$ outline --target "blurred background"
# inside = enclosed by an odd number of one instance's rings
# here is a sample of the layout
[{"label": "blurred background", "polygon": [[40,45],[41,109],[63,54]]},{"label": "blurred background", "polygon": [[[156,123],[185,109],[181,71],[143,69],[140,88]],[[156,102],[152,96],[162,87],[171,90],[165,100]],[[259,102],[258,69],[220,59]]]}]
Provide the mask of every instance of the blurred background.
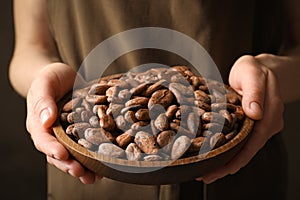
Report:
[{"label": "blurred background", "polygon": [[[35,149],[25,128],[25,115],[26,111],[25,100],[13,91],[8,80],[8,67],[12,54],[14,42],[13,28],[12,1],[8,0],[0,1],[0,42],[1,46],[0,51],[0,100],[2,108],[0,112],[0,125],[1,129],[0,134],[0,155],[1,153],[0,176],[1,180],[0,195],[0,199],[19,199],[42,200],[47,198],[46,189],[46,163],[44,155],[39,152]],[[284,131],[284,137],[289,155],[289,183],[288,200],[300,199],[299,184],[300,186],[300,158],[298,154],[300,150],[300,139],[299,122],[300,102],[295,102],[286,107],[285,115],[286,121]]]}]

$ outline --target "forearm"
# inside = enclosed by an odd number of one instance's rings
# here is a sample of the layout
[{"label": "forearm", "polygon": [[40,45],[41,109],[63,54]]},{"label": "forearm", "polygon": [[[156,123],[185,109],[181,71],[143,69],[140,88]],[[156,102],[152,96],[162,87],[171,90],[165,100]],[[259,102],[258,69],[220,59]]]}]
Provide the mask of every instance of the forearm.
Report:
[{"label": "forearm", "polygon": [[10,65],[9,76],[11,83],[14,88],[21,96],[26,97],[27,93],[32,81],[37,76],[41,69],[51,63],[59,61],[58,57],[54,53],[50,53],[49,51],[37,46],[33,45],[29,45],[25,48],[16,50],[13,57]]},{"label": "forearm", "polygon": [[15,90],[20,94],[25,97],[27,93],[32,81],[37,75],[42,68],[53,62],[59,61],[59,57],[56,48],[54,39],[49,28],[46,5],[46,0],[14,0],[14,14],[15,36],[15,43],[14,54],[10,64],[9,75],[11,83]]}]

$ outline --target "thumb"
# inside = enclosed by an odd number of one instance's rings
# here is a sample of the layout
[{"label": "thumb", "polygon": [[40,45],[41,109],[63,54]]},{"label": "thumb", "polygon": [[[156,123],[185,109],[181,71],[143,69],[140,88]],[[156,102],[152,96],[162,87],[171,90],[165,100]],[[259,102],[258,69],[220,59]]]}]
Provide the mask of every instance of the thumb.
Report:
[{"label": "thumb", "polygon": [[68,153],[64,147],[54,138],[52,134],[51,127],[56,120],[57,119],[58,111],[56,103],[60,98],[72,88],[76,72],[69,67],[63,64],[56,63],[48,66],[42,69],[38,75],[33,81],[27,95],[27,113],[26,126],[37,149],[46,154],[50,156],[55,158],[64,160],[68,158]]},{"label": "thumb", "polygon": [[37,114],[41,124],[46,128],[50,128],[56,120],[57,116],[57,111],[58,113],[56,102],[64,96],[73,86],[74,81],[76,76],[76,72],[68,66],[64,64],[60,63],[55,63],[49,65],[42,69],[38,76],[32,83],[27,97],[28,103],[28,112],[34,112],[31,114]]},{"label": "thumb", "polygon": [[263,116],[263,112],[266,86],[266,75],[261,66],[261,64],[256,61],[254,57],[250,56],[243,56],[233,66],[229,76],[229,82],[232,88],[236,90],[242,97],[242,106],[247,116],[255,120],[260,120]]}]

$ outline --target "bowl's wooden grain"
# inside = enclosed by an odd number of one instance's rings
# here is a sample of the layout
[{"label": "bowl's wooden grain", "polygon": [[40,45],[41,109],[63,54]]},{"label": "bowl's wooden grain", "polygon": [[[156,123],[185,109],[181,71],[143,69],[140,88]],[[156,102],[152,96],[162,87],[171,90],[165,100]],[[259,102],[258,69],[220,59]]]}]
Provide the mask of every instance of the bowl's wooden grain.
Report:
[{"label": "bowl's wooden grain", "polygon": [[[53,128],[54,133],[59,142],[63,144],[70,154],[84,166],[90,170],[106,177],[116,180],[129,183],[149,185],[154,184],[167,184],[183,182],[199,177],[215,169],[223,166],[239,152],[245,143],[252,130],[254,123],[254,121],[246,117],[240,131],[233,139],[222,146],[207,153],[180,159],[171,162],[169,161],[131,161],[103,156],[90,151],[73,141],[65,132],[58,119]],[[66,101],[63,101],[59,104],[61,105]],[[135,173],[143,171],[145,173]],[[116,170],[118,169],[124,169],[122,170]]]}]

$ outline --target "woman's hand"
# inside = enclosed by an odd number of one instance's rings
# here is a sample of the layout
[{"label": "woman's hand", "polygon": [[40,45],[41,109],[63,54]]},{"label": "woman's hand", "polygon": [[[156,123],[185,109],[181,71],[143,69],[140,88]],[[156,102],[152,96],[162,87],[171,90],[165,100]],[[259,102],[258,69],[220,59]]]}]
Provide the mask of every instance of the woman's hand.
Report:
[{"label": "woman's hand", "polygon": [[60,63],[54,63],[47,66],[41,70],[36,79],[33,80],[27,96],[27,118],[26,125],[36,148],[47,156],[47,161],[61,170],[75,177],[77,177],[85,184],[93,183],[95,180],[95,174],[87,170],[78,162],[72,159],[67,151],[57,140],[53,135],[51,127],[56,120],[58,111],[57,109],[56,102],[60,99],[73,88],[74,81],[76,77],[76,72],[67,65]]},{"label": "woman's hand", "polygon": [[229,80],[231,87],[235,89],[238,93],[242,95],[242,106],[247,116],[257,121],[256,122],[251,136],[242,149],[229,163],[217,170],[206,175],[196,180],[202,180],[208,184],[229,174],[234,174],[250,162],[250,161],[272,136],[279,132],[283,127],[283,117],[284,105],[280,93],[280,89],[275,74],[267,67],[268,63],[263,61],[263,56],[251,57],[253,56],[243,56],[235,63],[230,73]]}]

